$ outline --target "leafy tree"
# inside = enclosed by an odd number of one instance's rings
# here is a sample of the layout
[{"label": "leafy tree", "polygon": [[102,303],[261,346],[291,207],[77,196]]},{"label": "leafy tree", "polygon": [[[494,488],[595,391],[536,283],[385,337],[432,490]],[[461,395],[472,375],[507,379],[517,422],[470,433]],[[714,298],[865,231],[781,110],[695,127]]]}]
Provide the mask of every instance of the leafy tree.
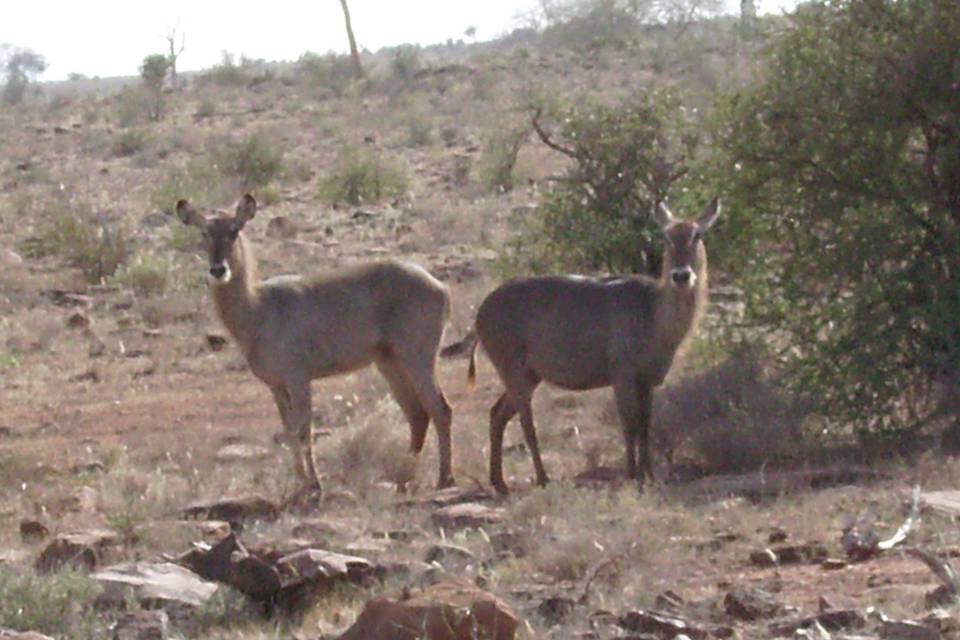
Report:
[{"label": "leafy tree", "polygon": [[145,57],[140,67],[140,73],[149,98],[149,117],[151,121],[159,121],[162,115],[163,83],[171,64],[170,58],[162,54],[152,54]]},{"label": "leafy tree", "polygon": [[520,271],[543,271],[561,269],[601,270],[611,272],[656,272],[660,263],[660,234],[651,214],[656,203],[664,198],[688,174],[687,161],[696,152],[697,142],[690,122],[676,115],[683,113],[676,98],[660,93],[644,93],[610,104],[587,98],[577,100],[574,105],[532,106],[532,123],[534,130],[544,144],[572,160],[567,172],[553,180],[553,186],[525,222],[526,227],[510,247],[507,262]]},{"label": "leafy tree", "polygon": [[899,429],[922,420],[933,382],[960,370],[960,3],[953,0],[833,0],[802,6],[793,18],[794,26],[769,50],[766,71],[756,83],[730,99],[720,134],[738,175],[730,184],[727,253],[719,257],[748,288],[750,316],[784,351],[798,387],[820,401],[826,414],[869,431]]},{"label": "leafy tree", "polygon": [[5,45],[0,50],[0,57],[3,61],[3,66],[5,77],[5,82],[2,95],[4,101],[8,104],[18,104],[22,101],[29,83],[46,70],[47,64],[43,57],[28,49],[12,47]]}]

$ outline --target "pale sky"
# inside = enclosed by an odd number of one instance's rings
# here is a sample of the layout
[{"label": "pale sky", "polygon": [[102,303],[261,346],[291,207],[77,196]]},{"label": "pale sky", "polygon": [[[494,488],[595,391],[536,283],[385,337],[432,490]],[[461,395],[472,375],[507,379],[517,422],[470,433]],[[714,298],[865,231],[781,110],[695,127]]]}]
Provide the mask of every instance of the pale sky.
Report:
[{"label": "pale sky", "polygon": [[[8,0],[0,13],[0,43],[28,48],[45,57],[49,66],[41,80],[59,80],[73,72],[102,77],[138,74],[138,66],[147,54],[167,52],[166,34],[173,28],[186,35],[186,47],[177,64],[180,70],[206,69],[220,62],[224,50],[270,61],[295,60],[305,52],[347,51],[347,44],[339,0],[313,0],[309,2],[290,0],[189,0]],[[425,45],[463,38],[466,28],[475,26],[477,40],[488,40],[521,25],[516,18],[539,4],[538,0],[350,0],[348,4],[359,46],[375,51],[382,47],[408,43]],[[779,11],[783,5],[792,5],[794,0],[759,0],[760,11]]]}]

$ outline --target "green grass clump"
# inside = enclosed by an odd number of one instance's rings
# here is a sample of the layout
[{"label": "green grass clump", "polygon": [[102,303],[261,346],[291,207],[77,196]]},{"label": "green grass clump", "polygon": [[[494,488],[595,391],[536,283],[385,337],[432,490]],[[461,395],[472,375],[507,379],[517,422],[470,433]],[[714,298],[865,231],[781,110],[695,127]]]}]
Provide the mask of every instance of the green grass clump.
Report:
[{"label": "green grass clump", "polygon": [[377,153],[348,151],[341,156],[333,170],[321,179],[319,187],[320,196],[333,203],[342,202],[354,205],[375,203],[385,199],[401,197],[406,194],[409,186],[408,178],[402,169],[384,160]]},{"label": "green grass clump", "polygon": [[145,296],[163,294],[168,290],[171,280],[170,276],[173,270],[173,266],[169,261],[151,256],[140,255],[132,262],[125,265],[118,270],[113,279],[118,283],[134,290],[137,294]]},{"label": "green grass clump", "polygon": [[33,631],[61,638],[82,639],[102,638],[110,635],[107,628],[110,621],[106,616],[98,616],[94,603],[101,590],[100,585],[87,576],[71,571],[66,571],[47,576],[39,576],[31,571],[20,572],[0,565],[0,619],[3,627],[21,631]]},{"label": "green grass clump", "polygon": [[239,179],[244,190],[265,186],[281,175],[284,169],[283,151],[262,133],[254,133],[242,139],[228,141],[219,148],[214,151],[214,161],[217,168],[225,177]]}]

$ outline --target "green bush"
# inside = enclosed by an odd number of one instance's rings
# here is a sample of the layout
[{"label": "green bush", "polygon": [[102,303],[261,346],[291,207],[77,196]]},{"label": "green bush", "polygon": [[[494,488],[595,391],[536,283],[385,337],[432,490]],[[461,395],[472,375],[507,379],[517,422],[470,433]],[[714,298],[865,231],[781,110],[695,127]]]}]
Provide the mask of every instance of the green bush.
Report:
[{"label": "green bush", "polygon": [[247,190],[265,186],[281,174],[284,168],[283,153],[281,149],[269,140],[268,135],[261,133],[254,133],[241,139],[228,141],[213,152],[215,165],[224,176],[239,179],[242,188]]},{"label": "green bush", "polygon": [[198,83],[203,84],[210,84],[228,87],[241,87],[253,85],[270,79],[272,74],[263,61],[251,59],[243,55],[236,62],[233,53],[222,51],[221,63],[198,75]]},{"label": "green bush", "polygon": [[170,276],[173,271],[173,266],[168,262],[157,258],[140,255],[135,260],[119,268],[113,277],[114,281],[131,288],[138,294],[146,296],[164,294],[170,285]]},{"label": "green bush", "polygon": [[111,151],[114,156],[121,157],[127,157],[135,155],[143,150],[147,143],[148,136],[143,130],[131,128],[123,131],[115,135],[111,143]]},{"label": "green bush", "polygon": [[90,213],[78,213],[66,207],[61,207],[52,214],[51,221],[41,228],[39,234],[27,242],[27,251],[35,256],[58,255],[64,257],[71,265],[79,268],[89,282],[100,283],[112,275],[128,260],[134,249],[132,237],[122,226],[116,225],[111,226],[97,220]]},{"label": "green bush", "polygon": [[396,49],[391,60],[390,66],[393,76],[403,84],[408,84],[414,79],[419,71],[423,68],[423,64],[419,47],[412,45],[402,45]]},{"label": "green bush", "polygon": [[402,169],[384,160],[377,153],[348,151],[341,155],[333,171],[321,179],[319,189],[320,196],[331,202],[343,202],[354,205],[379,202],[384,199],[401,197],[406,194],[408,187],[408,180]]},{"label": "green bush", "polygon": [[761,78],[729,99],[717,128],[731,171],[717,170],[730,189],[723,240],[715,243],[719,263],[735,274],[748,293],[748,319],[785,353],[794,385],[820,402],[820,409],[841,428],[851,424],[874,433],[902,430],[923,415],[935,379],[960,369],[960,126],[960,5],[953,0],[879,0],[871,3],[838,0],[802,6],[793,18],[793,25],[769,51]]},{"label": "green bush", "polygon": [[481,182],[487,190],[499,193],[510,191],[514,188],[517,176],[515,170],[519,152],[529,133],[529,129],[527,125],[510,128],[501,128],[490,134],[485,142],[480,163]]},{"label": "green bush", "polygon": [[547,193],[532,213],[519,221],[521,232],[509,243],[502,262],[506,271],[526,273],[568,269],[655,273],[660,269],[661,234],[651,214],[655,203],[671,190],[695,196],[682,187],[687,177],[685,160],[694,157],[698,147],[693,110],[681,110],[679,100],[666,94],[648,93],[621,99],[614,105],[583,97],[566,106],[533,106],[533,119],[540,139],[573,162]]},{"label": "green bush", "polygon": [[426,116],[419,114],[414,114],[407,119],[407,144],[411,147],[421,147],[430,145],[433,140],[433,127],[429,120]]},{"label": "green bush", "polygon": [[301,78],[307,82],[328,89],[335,96],[342,96],[353,80],[355,76],[351,60],[349,56],[330,53],[323,55],[307,52],[297,62],[296,69]]}]

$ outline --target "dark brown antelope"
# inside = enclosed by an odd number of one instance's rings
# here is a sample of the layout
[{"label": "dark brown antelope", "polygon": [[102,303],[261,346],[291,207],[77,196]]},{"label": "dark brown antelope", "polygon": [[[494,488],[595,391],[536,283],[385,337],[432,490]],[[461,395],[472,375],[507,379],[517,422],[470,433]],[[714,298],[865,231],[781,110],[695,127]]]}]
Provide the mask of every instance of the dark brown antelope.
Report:
[{"label": "dark brown antelope", "polygon": [[454,483],[451,467],[451,410],[434,376],[438,348],[451,307],[447,288],[418,265],[396,261],[375,262],[307,278],[283,276],[262,282],[258,280],[254,255],[242,232],[245,224],[255,216],[257,202],[248,194],[239,201],[234,215],[206,218],[183,199],[176,204],[176,215],[186,224],[201,227],[209,256],[208,280],[218,315],[241,349],[253,374],[271,389],[287,435],[292,436],[295,470],[307,488],[321,489],[312,451],[311,380],[356,370],[373,363],[386,379],[411,428],[411,450],[418,454],[422,449],[430,419],[437,429],[440,462],[438,485],[444,487]]},{"label": "dark brown antelope", "polygon": [[501,494],[509,492],[502,474],[502,448],[505,426],[519,412],[524,436],[532,457],[539,486],[549,481],[540,456],[531,407],[533,393],[542,380],[572,391],[613,386],[626,444],[626,474],[632,479],[652,477],[648,440],[653,389],[662,383],[682,342],[693,332],[707,297],[707,260],[702,238],[720,214],[719,198],[712,199],[696,222],[679,220],[660,202],[654,215],[666,238],[660,279],[639,275],[594,278],[574,275],[517,278],[506,283],[489,294],[479,307],[474,330],[465,340],[444,350],[446,356],[468,347],[470,355],[469,381],[475,380],[476,345],[481,342],[506,389],[490,411],[490,481]]}]

